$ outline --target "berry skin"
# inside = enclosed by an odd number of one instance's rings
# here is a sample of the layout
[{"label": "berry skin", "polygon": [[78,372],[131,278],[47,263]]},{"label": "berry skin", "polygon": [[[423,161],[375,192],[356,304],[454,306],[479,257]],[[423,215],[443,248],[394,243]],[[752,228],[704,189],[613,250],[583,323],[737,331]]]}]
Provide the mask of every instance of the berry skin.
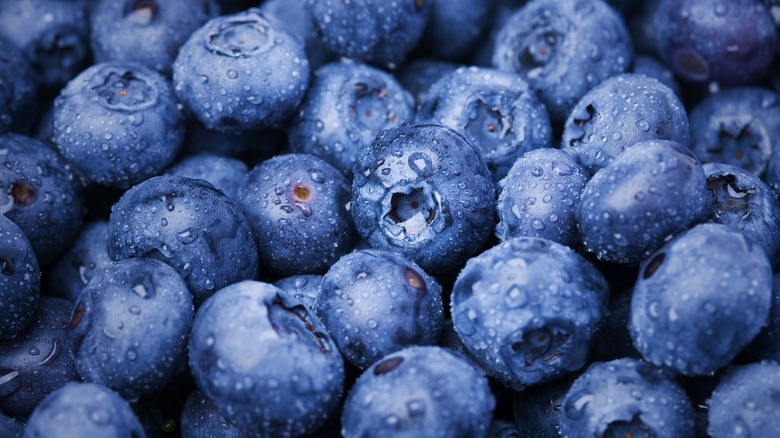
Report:
[{"label": "berry skin", "polygon": [[365,369],[383,356],[413,345],[432,345],[436,343],[442,328],[443,310],[440,284],[414,264],[398,254],[386,251],[369,249],[355,251],[346,255],[333,264],[323,278],[319,294],[315,300],[314,309],[333,338],[346,360],[360,369]]},{"label": "berry skin", "polygon": [[3,79],[0,83],[0,135],[8,132],[27,133],[35,119],[38,103],[37,95],[38,87],[32,76],[31,69],[23,55],[15,46],[0,38],[0,75]]},{"label": "berry skin", "polygon": [[634,144],[591,178],[582,193],[577,218],[585,247],[600,259],[625,264],[636,264],[648,257],[653,251],[670,237],[706,217],[709,212],[709,197],[705,175],[701,165],[691,152],[676,142],[665,140],[648,140]]},{"label": "berry skin", "polygon": [[217,409],[213,402],[199,390],[195,389],[187,398],[183,406],[180,419],[181,433],[183,438],[212,438],[216,437],[227,438],[246,438],[250,436],[228,421]]},{"label": "berry skin", "polygon": [[270,284],[243,280],[218,291],[199,308],[194,320],[190,341],[190,365],[197,385],[231,423],[258,437],[299,436],[312,433],[324,424],[339,402],[344,384],[344,363],[335,344],[317,317],[284,291]]},{"label": "berry skin", "polygon": [[775,362],[759,362],[733,368],[725,374],[714,390],[708,402],[708,423],[707,432],[712,438],[773,436],[780,431],[780,420],[776,413],[780,403],[777,396],[780,391],[780,366]]},{"label": "berry skin", "polygon": [[236,199],[239,188],[242,184],[248,171],[247,165],[238,158],[205,153],[187,155],[173,165],[166,173],[174,175],[184,176],[189,178],[206,180],[216,188],[224,193],[232,199]]},{"label": "berry skin", "polygon": [[283,275],[317,274],[325,272],[333,263],[350,250],[357,236],[346,207],[350,196],[348,180],[336,169],[321,159],[309,154],[286,154],[272,157],[249,171],[238,191],[236,202],[245,215],[252,230],[258,251],[260,263]]},{"label": "berry skin", "polygon": [[525,152],[550,145],[552,133],[548,112],[524,79],[518,75],[489,68],[472,67],[462,67],[438,80],[426,93],[426,100],[420,104],[414,120],[418,123],[434,123],[450,127],[461,134],[480,151],[496,181],[504,177],[514,161]]},{"label": "berry skin", "polygon": [[760,87],[734,87],[706,97],[692,108],[689,119],[691,130],[691,149],[703,163],[716,162],[739,166],[759,177],[763,177],[769,162],[774,146],[780,139],[780,93]]},{"label": "berry skin", "polygon": [[65,159],[90,182],[125,189],[161,172],[172,161],[179,150],[184,136],[184,126],[183,117],[170,84],[162,75],[140,64],[121,62],[110,62],[94,65],[82,72],[64,87],[55,102],[52,139]]},{"label": "berry skin", "polygon": [[419,265],[427,272],[434,274],[454,270],[461,261],[477,252],[493,232],[495,221],[495,186],[491,175],[480,154],[465,138],[452,129],[439,125],[407,125],[383,131],[360,157],[354,168],[351,211],[358,232],[371,247],[398,252]]},{"label": "berry skin", "polygon": [[327,161],[346,175],[351,176],[353,165],[361,154],[381,131],[414,120],[414,102],[410,93],[404,89],[392,75],[377,68],[358,63],[343,61],[327,64],[316,71],[311,85],[296,114],[290,122],[289,134],[290,148],[296,152],[313,154]]},{"label": "berry skin", "polygon": [[523,76],[537,93],[549,111],[552,120],[558,122],[565,120],[579,99],[600,82],[610,77],[627,71],[633,57],[630,36],[620,15],[610,6],[602,0],[533,0],[522,6],[502,25],[497,35],[491,64],[500,70],[514,72]]},{"label": "berry skin", "polygon": [[579,369],[587,363],[589,351],[606,316],[609,287],[601,273],[587,261],[568,247],[545,239],[526,237],[508,240],[470,259],[458,276],[453,288],[451,303],[451,312],[455,328],[469,351],[491,376],[517,392],[527,386],[554,380]]},{"label": "berry skin", "polygon": [[285,277],[273,283],[273,285],[285,291],[303,304],[311,310],[314,310],[314,305],[320,292],[322,282],[324,275],[304,274]]},{"label": "berry skin", "polygon": [[653,16],[655,42],[659,56],[682,79],[689,82],[706,83],[712,81],[728,84],[754,83],[768,72],[775,53],[777,40],[775,25],[767,7],[759,0],[735,0],[724,2],[717,0],[662,0],[657,7]]},{"label": "berry skin", "polygon": [[74,303],[68,328],[68,339],[79,375],[86,381],[100,383],[116,391],[126,398],[133,399],[160,389],[185,367],[187,355],[186,345],[194,313],[191,295],[180,275],[170,266],[158,260],[145,258],[132,258],[111,264],[96,273],[84,287]]},{"label": "berry skin", "polygon": [[187,284],[196,306],[218,289],[238,281],[257,278],[259,268],[256,248],[249,223],[244,215],[233,201],[206,181],[171,175],[164,175],[151,178],[126,191],[113,206],[109,220],[107,248],[110,258],[116,261],[134,257],[147,257],[161,260],[175,268]]},{"label": "berry skin", "polygon": [[220,131],[237,133],[274,126],[289,117],[298,105],[307,89],[309,80],[309,64],[301,41],[279,25],[278,21],[269,18],[256,7],[233,15],[226,15],[213,18],[193,33],[181,47],[173,66],[173,82],[176,94],[190,113],[208,128]]},{"label": "berry skin", "polygon": [[39,301],[41,282],[41,271],[33,249],[29,241],[21,229],[7,217],[0,214],[0,339],[13,338],[32,320]]},{"label": "berry skin", "polygon": [[767,322],[771,304],[772,273],[769,259],[762,249],[743,233],[726,225],[706,223],[698,225],[682,233],[661,247],[641,264],[632,297],[629,327],[634,344],[644,359],[658,366],[664,366],[685,375],[706,375],[726,366],[758,333]]},{"label": "berry skin", "polygon": [[145,437],[146,434],[138,418],[128,403],[113,391],[99,384],[91,383],[70,382],[47,396],[35,409],[26,424],[23,437],[53,438],[60,437]]},{"label": "berry skin", "polygon": [[499,221],[496,227],[496,235],[502,241],[521,236],[545,238],[572,247],[579,242],[576,214],[580,201],[580,197],[589,179],[588,172],[569,154],[559,149],[546,147],[527,152],[514,162],[506,177],[499,182],[499,194],[497,206]]},{"label": "berry skin", "polygon": [[67,327],[73,303],[60,298],[42,296],[31,321],[12,339],[0,340],[0,368],[2,376],[3,396],[0,400],[0,409],[5,414],[19,418],[27,418],[47,395],[63,386],[68,382],[79,380],[67,340]]},{"label": "berry skin", "polygon": [[669,437],[694,438],[694,413],[692,405],[683,389],[660,369],[641,360],[625,358],[607,362],[598,362],[593,364],[574,382],[564,398],[560,418],[560,433],[562,438],[621,437]]},{"label": "berry skin", "polygon": [[485,436],[496,401],[489,388],[487,380],[477,369],[461,356],[441,347],[428,346],[424,347],[410,347],[384,357],[369,368],[356,381],[346,399],[342,416],[342,436],[348,438],[369,436],[376,437],[464,437]]},{"label": "berry skin", "polygon": [[571,149],[581,163],[593,175],[626,149],[641,141],[658,139],[674,141],[684,146],[688,145],[690,136],[688,117],[682,102],[672,90],[655,79],[643,75],[630,73],[609,78],[589,91],[577,104],[569,115],[564,126],[561,147]]}]

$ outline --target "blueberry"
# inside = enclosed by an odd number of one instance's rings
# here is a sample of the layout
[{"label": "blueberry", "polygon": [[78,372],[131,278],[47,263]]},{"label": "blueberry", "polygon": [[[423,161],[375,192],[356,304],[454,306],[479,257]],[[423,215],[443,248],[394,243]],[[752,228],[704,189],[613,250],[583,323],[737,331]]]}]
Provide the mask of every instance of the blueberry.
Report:
[{"label": "blueberry", "polygon": [[113,261],[134,257],[147,257],[159,259],[173,266],[185,281],[193,297],[193,302],[197,305],[217,290],[231,283],[257,277],[259,268],[256,248],[250,226],[245,216],[231,199],[205,181],[170,175],[164,175],[151,178],[126,191],[113,206],[108,226],[108,252]]},{"label": "blueberry", "polygon": [[197,385],[232,424],[263,437],[302,435],[313,432],[324,424],[339,402],[344,384],[344,363],[335,344],[315,315],[284,291],[267,283],[244,281],[225,287],[208,299],[198,310],[193,325],[190,341],[190,365]]},{"label": "blueberry", "polygon": [[416,105],[420,104],[424,101],[428,91],[433,84],[445,75],[454,71],[458,68],[458,64],[433,58],[417,58],[405,63],[395,72],[395,76],[402,87],[412,93]]},{"label": "blueberry", "polygon": [[91,0],[73,0],[69,1],[51,0],[1,0],[0,5],[0,38],[5,38],[21,50],[33,70],[35,79],[43,89],[57,90],[90,64],[89,30],[89,11]]},{"label": "blueberry", "polygon": [[496,180],[503,178],[514,161],[525,152],[550,145],[552,133],[548,112],[526,81],[518,75],[489,68],[472,67],[461,67],[444,76],[432,86],[420,106],[415,118],[417,123],[435,123],[450,127],[460,133],[479,150]]},{"label": "blueberry", "polygon": [[269,18],[273,17],[280,22],[280,26],[297,35],[303,42],[308,61],[311,69],[315,70],[325,64],[334,60],[335,55],[326,49],[318,37],[305,0],[267,0],[262,2],[259,7]]},{"label": "blueberry", "polygon": [[85,208],[80,185],[66,161],[46,144],[36,139],[16,134],[4,134],[0,139],[0,213],[18,225],[29,240],[42,269],[51,265],[68,247],[78,234],[83,221]]},{"label": "blueberry", "polygon": [[309,64],[301,41],[257,8],[253,8],[233,15],[226,15],[213,18],[193,33],[181,47],[173,66],[173,80],[175,91],[181,102],[192,114],[208,128],[226,132],[241,132],[273,126],[290,116],[301,100],[308,87],[309,75]]},{"label": "blueberry", "polygon": [[568,438],[603,437],[694,437],[694,414],[692,405],[685,392],[659,368],[640,360],[625,358],[607,362],[594,363],[574,382],[564,398],[560,418],[560,435]]},{"label": "blueberry", "polygon": [[495,185],[486,164],[477,150],[462,136],[452,129],[439,125],[407,125],[383,131],[360,157],[354,168],[351,211],[358,232],[369,245],[375,248],[399,252],[432,274],[454,270],[463,259],[476,253],[492,234],[495,221]]},{"label": "blueberry", "polygon": [[563,400],[576,376],[569,376],[555,381],[530,387],[520,392],[514,392],[513,403],[513,417],[520,437],[553,438],[560,437],[559,426]]},{"label": "blueberry", "polygon": [[217,437],[226,438],[245,438],[249,435],[229,422],[217,409],[214,403],[199,390],[195,389],[187,398],[182,408],[180,420],[181,438],[213,438]]},{"label": "blueberry", "polygon": [[170,76],[172,65],[180,46],[188,39],[191,34],[208,20],[217,14],[218,6],[214,0],[166,0],[96,0],[91,15],[91,46],[96,63],[115,61],[136,62]]},{"label": "blueberry", "polygon": [[[681,96],[681,90],[673,72],[662,62],[653,56],[640,54],[634,57],[633,64],[631,72],[635,74],[641,74],[656,79],[673,91],[676,96]],[[652,0],[651,3],[658,0]]]},{"label": "blueberry", "polygon": [[248,170],[247,166],[244,162],[237,158],[206,153],[187,155],[183,157],[172,166],[166,173],[197,179],[201,179],[205,180],[232,199],[236,199],[240,187],[243,183]]},{"label": "blueberry", "polygon": [[24,430],[25,426],[23,422],[15,418],[0,413],[0,436],[11,438],[21,438]]},{"label": "blueberry", "polygon": [[392,252],[370,249],[355,251],[346,255],[333,264],[324,276],[314,307],[317,314],[330,333],[346,360],[360,369],[364,369],[384,356],[412,345],[434,345],[438,340],[442,325],[443,314],[441,285],[414,263]]},{"label": "blueberry", "polygon": [[369,436],[381,437],[414,436],[437,437],[459,437],[482,436],[486,434],[496,402],[489,388],[487,380],[475,367],[459,355],[441,347],[410,347],[382,358],[360,376],[351,389],[345,402],[342,418],[342,434],[345,438]]},{"label": "blueberry", "polygon": [[173,268],[158,260],[141,258],[133,258],[114,263],[95,273],[81,292],[74,303],[68,328],[68,338],[78,372],[84,380],[105,385],[129,399],[160,389],[185,367],[187,355],[186,345],[194,313],[192,298],[182,278]]},{"label": "blueberry", "polygon": [[412,121],[414,114],[414,102],[412,97],[389,73],[364,64],[343,61],[325,65],[316,71],[311,86],[298,111],[290,122],[289,139],[291,149],[297,152],[309,153],[324,159],[344,173],[350,176],[354,164],[363,150],[367,148],[378,134],[385,129],[398,126],[403,123]]},{"label": "blueberry", "polygon": [[323,45],[337,55],[385,67],[393,68],[403,63],[406,57],[418,44],[429,19],[432,7],[430,1],[422,0],[408,0],[388,3],[383,0],[363,0],[355,2],[348,2],[337,0],[306,0],[306,4],[317,34]]},{"label": "blueberry", "polygon": [[634,344],[645,359],[659,366],[664,366],[686,375],[705,375],[724,367],[755,337],[767,322],[771,300],[772,274],[770,262],[764,251],[742,232],[726,225],[706,223],[698,225],[682,233],[664,245],[641,264],[632,299],[629,327]]},{"label": "blueberry", "polygon": [[766,324],[750,344],[742,351],[741,356],[751,362],[766,361],[772,361],[780,363],[780,344],[776,340],[780,334],[780,274],[775,273],[772,278],[772,298],[770,308],[769,316]]},{"label": "blueberry", "polygon": [[581,368],[587,363],[590,348],[606,316],[609,289],[606,280],[596,268],[568,247],[545,239],[520,237],[508,240],[470,259],[458,276],[452,290],[451,311],[456,329],[468,349],[492,377],[515,390],[556,379]]},{"label": "blueberry", "polygon": [[609,77],[626,72],[630,66],[633,54],[629,33],[620,15],[603,0],[533,0],[520,7],[500,28],[494,47],[492,62],[497,69],[518,73],[526,79],[547,107],[552,121],[563,121],[569,114],[577,102],[587,91]]},{"label": "blueberry", "polygon": [[676,142],[667,140],[647,140],[635,144],[594,175],[583,190],[577,216],[584,245],[600,259],[620,263],[635,264],[645,259],[671,236],[682,231],[703,218],[709,213],[709,197],[705,175],[701,165],[689,150]]},{"label": "blueberry", "polygon": [[499,221],[496,227],[496,234],[501,241],[522,236],[546,238],[572,247],[579,242],[579,232],[577,227],[576,214],[580,202],[580,198],[589,178],[587,171],[570,155],[559,149],[544,147],[527,152],[514,162],[505,178],[499,181],[499,193],[497,207]]},{"label": "blueberry", "polygon": [[350,194],[348,181],[339,171],[318,157],[307,154],[286,154],[272,157],[250,170],[238,191],[237,204],[247,217],[257,245],[260,263],[283,275],[323,273],[335,261],[350,250],[357,236],[347,210]]},{"label": "blueberry", "polygon": [[285,291],[303,304],[308,308],[313,310],[324,276],[322,275],[304,274],[291,276],[280,279],[273,283],[273,285]]},{"label": "blueberry", "polygon": [[736,228],[745,233],[766,252],[773,266],[780,264],[780,204],[774,191],[755,175],[742,168],[733,165],[717,163],[708,163],[703,166],[707,179],[708,188],[711,196],[712,214],[710,220],[717,223],[722,223]]},{"label": "blueberry", "polygon": [[780,141],[780,94],[765,88],[757,87],[736,87],[713,94],[696,104],[691,110],[689,119],[691,128],[691,149],[703,163],[716,162],[729,164],[741,167],[757,176],[763,176],[768,165],[774,144]]},{"label": "blueberry", "polygon": [[690,137],[687,113],[681,101],[672,90],[655,79],[639,74],[625,74],[611,77],[589,91],[577,104],[569,115],[565,123],[561,147],[565,148],[572,147],[581,164],[592,174],[605,166],[626,149],[639,142],[654,139],[675,141],[684,146],[688,145]]},{"label": "blueberry", "polygon": [[714,390],[708,404],[709,408],[708,415],[709,424],[707,429],[708,435],[714,438],[760,436],[772,436],[780,431],[780,419],[776,414],[780,401],[777,396],[780,392],[780,366],[775,362],[761,362],[738,367],[728,371]]},{"label": "blueberry", "polygon": [[165,78],[158,73],[139,64],[120,62],[94,64],[67,84],[55,101],[52,138],[61,154],[91,182],[122,188],[126,188],[160,172],[171,162],[182,144],[184,124],[172,88]]},{"label": "blueberry", "polygon": [[21,229],[11,220],[4,215],[0,215],[0,308],[2,317],[0,317],[0,339],[13,338],[32,320],[39,300],[41,284],[41,271],[35,254],[29,241]]},{"label": "blueberry", "polygon": [[491,23],[491,14],[496,0],[432,0],[430,18],[421,38],[420,45],[422,49],[430,57],[455,61],[462,60],[468,57],[475,48]]},{"label": "blueberry", "polygon": [[38,405],[26,424],[23,436],[45,438],[66,437],[96,437],[117,438],[121,437],[136,438],[145,437],[146,435],[137,417],[127,402],[114,392],[100,384],[71,382],[53,392]]},{"label": "blueberry", "polygon": [[32,76],[31,69],[23,55],[17,47],[0,37],[0,77],[4,78],[0,84],[0,135],[10,131],[21,133],[28,132],[33,125],[38,108],[37,85]]},{"label": "blueberry", "polygon": [[688,82],[721,82],[727,84],[741,84],[754,82],[764,76],[768,71],[775,53],[777,39],[774,21],[765,5],[759,0],[739,0],[724,2],[717,0],[662,0],[655,11],[653,19],[655,42],[659,55],[675,73]]},{"label": "blueberry", "polygon": [[56,262],[49,271],[46,278],[45,291],[51,295],[61,297],[73,302],[86,284],[95,273],[111,263],[107,248],[108,222],[100,219],[86,223],[72,245]]},{"label": "blueberry", "polygon": [[20,418],[28,418],[40,401],[53,391],[78,378],[67,342],[67,326],[72,306],[69,301],[59,298],[41,296],[32,319],[16,337],[0,341],[0,361],[2,397],[0,401],[0,410],[8,415]]}]

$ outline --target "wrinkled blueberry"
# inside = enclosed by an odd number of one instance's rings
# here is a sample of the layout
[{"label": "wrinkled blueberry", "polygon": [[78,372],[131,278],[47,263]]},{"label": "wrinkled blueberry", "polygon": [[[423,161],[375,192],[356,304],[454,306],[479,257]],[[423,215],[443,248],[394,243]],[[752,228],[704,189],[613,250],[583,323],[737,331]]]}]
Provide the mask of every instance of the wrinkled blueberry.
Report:
[{"label": "wrinkled blueberry", "polygon": [[581,368],[587,363],[590,348],[606,316],[609,287],[604,277],[595,267],[568,247],[545,239],[525,237],[508,240],[470,259],[458,276],[452,290],[451,311],[456,329],[469,351],[492,377],[515,390],[556,379]]},{"label": "wrinkled blueberry", "polygon": [[462,136],[452,129],[439,125],[404,125],[383,132],[360,157],[354,168],[351,211],[357,230],[368,244],[375,248],[399,252],[432,274],[455,270],[463,259],[476,253],[493,233],[495,218],[495,185],[486,164],[477,150]]}]

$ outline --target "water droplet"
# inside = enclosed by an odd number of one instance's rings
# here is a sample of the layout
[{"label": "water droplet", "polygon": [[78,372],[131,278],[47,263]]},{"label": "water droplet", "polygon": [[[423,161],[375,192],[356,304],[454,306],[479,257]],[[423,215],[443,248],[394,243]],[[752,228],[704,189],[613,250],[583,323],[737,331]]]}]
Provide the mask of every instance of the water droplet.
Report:
[{"label": "water droplet", "polygon": [[325,181],[325,177],[323,172],[317,169],[310,169],[308,172],[312,180],[317,183],[322,183]]},{"label": "water droplet", "polygon": [[518,286],[514,286],[505,294],[505,301],[506,305],[510,308],[514,308],[522,306],[527,302],[527,296],[524,290],[520,289]]},{"label": "water droplet", "polygon": [[135,350],[133,349],[128,349],[126,353],[126,356],[128,360],[132,361],[136,360],[137,356],[137,354]]},{"label": "water droplet", "polygon": [[238,73],[237,71],[233,69],[229,69],[226,73],[227,77],[231,79],[235,79],[238,77]]},{"label": "water droplet", "polygon": [[33,346],[28,349],[28,354],[32,356],[37,356],[40,354],[40,350],[37,347]]},{"label": "water droplet", "polygon": [[177,240],[184,244],[189,244],[193,242],[197,239],[197,231],[192,228],[188,228],[176,234]]}]

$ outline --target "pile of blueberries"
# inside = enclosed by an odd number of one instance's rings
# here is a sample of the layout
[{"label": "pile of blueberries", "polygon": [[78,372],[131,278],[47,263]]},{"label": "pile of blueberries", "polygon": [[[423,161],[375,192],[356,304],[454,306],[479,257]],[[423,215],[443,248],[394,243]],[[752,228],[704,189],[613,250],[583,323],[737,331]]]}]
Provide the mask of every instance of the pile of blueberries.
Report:
[{"label": "pile of blueberries", "polygon": [[778,437],[780,428],[780,0],[0,0],[0,437]]}]

